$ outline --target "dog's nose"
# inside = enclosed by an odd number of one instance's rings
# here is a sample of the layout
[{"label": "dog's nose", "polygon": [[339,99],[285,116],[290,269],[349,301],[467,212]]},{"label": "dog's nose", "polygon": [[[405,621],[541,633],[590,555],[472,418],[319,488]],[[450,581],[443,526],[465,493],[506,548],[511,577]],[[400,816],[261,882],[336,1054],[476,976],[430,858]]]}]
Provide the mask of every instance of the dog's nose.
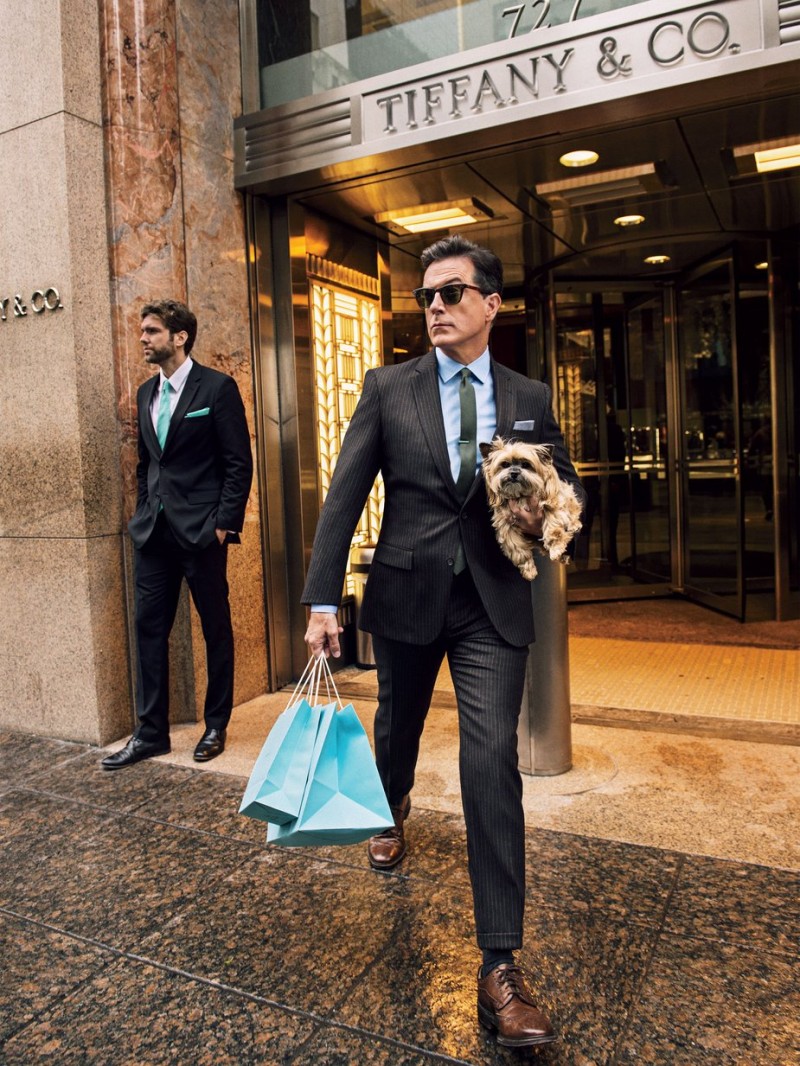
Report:
[{"label": "dog's nose", "polygon": [[519,479],[520,473],[519,469],[511,469],[509,472],[509,480],[515,480]]}]

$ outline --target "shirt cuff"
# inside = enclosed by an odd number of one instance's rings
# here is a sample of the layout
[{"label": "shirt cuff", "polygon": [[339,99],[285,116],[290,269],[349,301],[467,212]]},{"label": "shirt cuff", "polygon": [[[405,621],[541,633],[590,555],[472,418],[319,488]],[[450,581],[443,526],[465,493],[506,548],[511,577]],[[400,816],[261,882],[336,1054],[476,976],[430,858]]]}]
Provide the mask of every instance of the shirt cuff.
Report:
[{"label": "shirt cuff", "polygon": [[339,608],[335,605],[321,604],[312,604],[310,607],[310,611],[316,613],[328,613],[337,614]]}]

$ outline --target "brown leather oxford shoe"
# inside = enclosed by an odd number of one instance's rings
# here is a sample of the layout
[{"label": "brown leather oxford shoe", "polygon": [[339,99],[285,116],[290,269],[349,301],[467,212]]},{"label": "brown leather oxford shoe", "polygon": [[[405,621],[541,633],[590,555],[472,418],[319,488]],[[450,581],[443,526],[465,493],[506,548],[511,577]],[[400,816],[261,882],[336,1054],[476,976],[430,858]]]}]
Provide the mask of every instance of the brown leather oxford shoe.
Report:
[{"label": "brown leather oxford shoe", "polygon": [[556,1038],[552,1025],[547,1015],[536,1006],[522,970],[512,963],[502,963],[483,978],[478,972],[478,1019],[486,1028],[497,1031],[497,1044],[510,1047],[523,1047],[552,1043]]},{"label": "brown leather oxford shoe", "polygon": [[409,814],[411,807],[410,798],[407,794],[403,799],[400,806],[391,808],[394,819],[394,826],[369,839],[368,844],[368,857],[370,864],[374,869],[381,870],[389,869],[399,864],[406,854],[406,847],[404,835],[404,823]]}]

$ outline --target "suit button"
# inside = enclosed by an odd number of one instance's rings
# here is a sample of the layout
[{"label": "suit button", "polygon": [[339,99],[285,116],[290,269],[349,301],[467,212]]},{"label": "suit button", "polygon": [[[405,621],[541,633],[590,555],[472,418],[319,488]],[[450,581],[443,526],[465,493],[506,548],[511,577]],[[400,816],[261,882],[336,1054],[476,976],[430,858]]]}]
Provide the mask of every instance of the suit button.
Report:
[{"label": "suit button", "polygon": [[468,515],[467,514],[462,512],[460,516],[462,521],[466,521],[468,517]]},{"label": "suit button", "polygon": [[452,558],[448,558],[447,561],[447,565],[451,567],[454,565],[454,559]]}]

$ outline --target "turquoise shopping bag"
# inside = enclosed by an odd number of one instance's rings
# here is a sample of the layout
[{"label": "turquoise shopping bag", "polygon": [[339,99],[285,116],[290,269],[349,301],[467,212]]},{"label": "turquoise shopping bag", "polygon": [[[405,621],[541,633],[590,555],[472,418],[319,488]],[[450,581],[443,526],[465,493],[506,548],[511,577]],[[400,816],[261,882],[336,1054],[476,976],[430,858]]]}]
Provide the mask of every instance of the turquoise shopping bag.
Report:
[{"label": "turquoise shopping bag", "polygon": [[351,703],[341,708],[331,705],[323,707],[306,785],[297,819],[281,824],[269,824],[267,842],[288,846],[346,845],[363,841],[394,823],[366,734]]},{"label": "turquoise shopping bag", "polygon": [[252,771],[238,812],[257,820],[284,823],[296,818],[299,812],[313,756],[322,710],[320,706],[314,707],[304,698],[282,712],[269,733]]}]

